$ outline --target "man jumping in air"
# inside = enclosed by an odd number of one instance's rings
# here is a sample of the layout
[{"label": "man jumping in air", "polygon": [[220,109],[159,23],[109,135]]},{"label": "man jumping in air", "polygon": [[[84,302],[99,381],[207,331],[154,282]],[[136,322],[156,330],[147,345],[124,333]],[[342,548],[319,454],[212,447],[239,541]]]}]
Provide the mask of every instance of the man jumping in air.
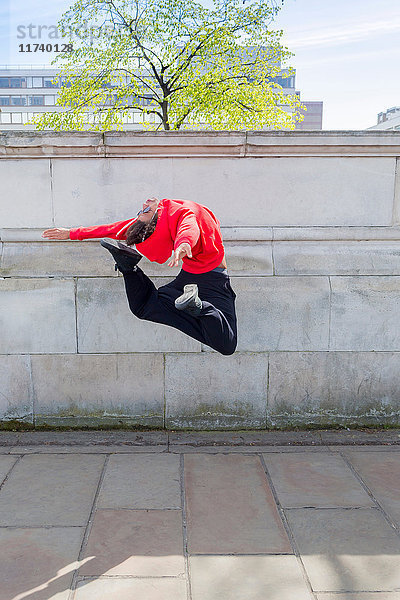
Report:
[{"label": "man jumping in air", "polygon": [[[94,227],[56,228],[45,230],[41,237],[58,240],[81,240],[106,236],[101,242],[102,246],[109,250],[116,262],[115,266],[123,275],[129,306],[133,314],[141,319],[169,325],[206,344],[222,354],[229,355],[235,352],[237,340],[237,326],[235,308],[235,294],[231,287],[227,269],[219,221],[207,207],[191,201],[150,198],[144,202],[143,207],[134,219]],[[163,264],[169,259],[168,266],[173,267],[182,259],[182,269],[173,281],[157,289],[152,282],[137,265],[143,255],[151,261]],[[126,244],[119,242],[126,239]]]}]

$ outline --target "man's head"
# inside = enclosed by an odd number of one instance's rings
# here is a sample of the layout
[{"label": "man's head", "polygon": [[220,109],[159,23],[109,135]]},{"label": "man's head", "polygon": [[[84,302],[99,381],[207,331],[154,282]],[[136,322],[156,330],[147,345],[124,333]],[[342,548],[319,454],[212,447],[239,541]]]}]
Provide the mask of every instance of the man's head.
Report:
[{"label": "man's head", "polygon": [[151,197],[146,200],[143,204],[142,208],[138,214],[137,220],[146,223],[150,223],[157,209],[160,200],[155,197]]},{"label": "man's head", "polygon": [[139,212],[135,221],[128,229],[126,234],[127,244],[131,245],[143,242],[146,239],[154,232],[157,222],[158,215],[157,210],[160,201],[154,197],[152,198],[148,198],[143,204],[142,208]]}]

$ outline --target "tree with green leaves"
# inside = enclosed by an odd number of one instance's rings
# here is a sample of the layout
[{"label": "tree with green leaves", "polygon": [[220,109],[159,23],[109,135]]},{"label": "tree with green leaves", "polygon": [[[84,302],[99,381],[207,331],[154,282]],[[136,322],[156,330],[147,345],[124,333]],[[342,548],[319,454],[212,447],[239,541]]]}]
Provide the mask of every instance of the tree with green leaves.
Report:
[{"label": "tree with green leaves", "polygon": [[[44,113],[33,120],[40,129],[50,127],[57,130],[76,130],[89,129],[100,131],[122,128],[122,116],[135,110],[143,113],[145,127],[152,129],[177,130],[181,129],[254,130],[266,126],[273,129],[294,129],[296,121],[303,120],[299,109],[304,109],[297,95],[286,94],[274,78],[282,74],[284,62],[293,54],[279,42],[283,32],[270,30],[270,26],[280,8],[275,0],[219,0],[205,0],[201,3],[194,0],[77,0],[62,16],[58,25],[61,33],[73,46],[72,52],[59,53],[52,64],[59,65],[63,83],[57,102],[64,108],[60,112]],[[87,112],[94,113],[94,122],[87,126]],[[288,77],[294,71],[290,68],[285,71]]]}]

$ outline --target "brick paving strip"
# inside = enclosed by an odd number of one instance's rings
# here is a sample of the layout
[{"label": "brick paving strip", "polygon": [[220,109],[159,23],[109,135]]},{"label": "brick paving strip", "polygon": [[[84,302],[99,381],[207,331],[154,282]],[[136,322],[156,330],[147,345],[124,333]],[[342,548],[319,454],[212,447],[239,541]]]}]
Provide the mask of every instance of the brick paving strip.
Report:
[{"label": "brick paving strip", "polygon": [[162,600],[400,600],[400,431],[327,431],[288,431],[196,432],[140,431],[0,432],[0,600]]}]

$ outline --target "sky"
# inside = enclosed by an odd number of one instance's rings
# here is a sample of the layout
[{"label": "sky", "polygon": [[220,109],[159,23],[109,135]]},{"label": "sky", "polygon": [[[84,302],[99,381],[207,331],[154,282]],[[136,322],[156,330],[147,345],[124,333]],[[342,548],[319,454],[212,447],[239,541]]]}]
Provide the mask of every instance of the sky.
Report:
[{"label": "sky", "polygon": [[[361,130],[376,124],[378,113],[394,106],[400,106],[400,0],[284,0],[284,5],[270,28],[283,30],[282,43],[295,55],[286,63],[296,69],[296,89],[300,92],[302,101],[323,101],[323,130]],[[19,43],[36,42],[40,40],[17,39],[17,26],[22,24],[26,36],[28,24],[55,26],[63,11],[73,2],[69,0],[0,0],[0,64],[42,64],[49,63],[54,54],[44,53],[20,53],[18,47]],[[56,42],[43,36],[42,42]]]}]

